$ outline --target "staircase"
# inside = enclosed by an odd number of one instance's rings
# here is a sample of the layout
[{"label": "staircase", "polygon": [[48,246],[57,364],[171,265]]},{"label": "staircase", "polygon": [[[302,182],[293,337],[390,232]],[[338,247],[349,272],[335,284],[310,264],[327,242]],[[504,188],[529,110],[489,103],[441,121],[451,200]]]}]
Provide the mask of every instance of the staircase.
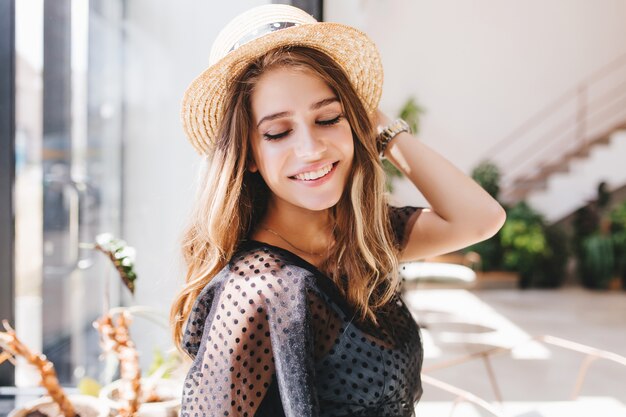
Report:
[{"label": "staircase", "polygon": [[528,197],[531,193],[546,190],[549,178],[558,173],[569,173],[573,161],[587,158],[595,148],[610,145],[611,141],[624,136],[614,134],[626,128],[626,53],[581,81],[579,84],[540,111],[487,151],[487,158],[500,167],[502,173],[501,190],[502,201],[513,204]]}]

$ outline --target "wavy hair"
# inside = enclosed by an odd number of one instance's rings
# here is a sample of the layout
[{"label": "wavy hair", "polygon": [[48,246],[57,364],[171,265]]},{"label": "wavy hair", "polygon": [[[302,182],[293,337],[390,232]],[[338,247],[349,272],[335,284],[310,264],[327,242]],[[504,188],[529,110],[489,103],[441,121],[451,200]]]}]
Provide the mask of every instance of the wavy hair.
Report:
[{"label": "wavy hair", "polygon": [[343,295],[356,311],[359,320],[369,319],[377,325],[375,312],[390,301],[399,287],[398,264],[398,244],[393,240],[388,211],[384,172],[378,156],[373,125],[361,101],[344,72],[329,56],[315,49],[291,46],[275,49],[253,61],[229,90],[225,105],[224,120],[219,130],[215,146],[206,158],[190,220],[182,236],[182,252],[187,269],[186,283],[176,298],[171,309],[171,319],[175,343],[180,348],[184,325],[200,292],[229,261],[237,249],[239,242],[248,237],[265,214],[270,191],[258,172],[252,173],[246,169],[252,154],[248,139],[252,123],[250,98],[256,82],[265,71],[284,66],[309,72],[319,77],[331,88],[343,105],[345,116],[351,127],[354,143],[354,155],[351,171],[344,191],[337,204],[330,209],[330,217],[333,222],[335,244],[319,269],[335,282]]}]

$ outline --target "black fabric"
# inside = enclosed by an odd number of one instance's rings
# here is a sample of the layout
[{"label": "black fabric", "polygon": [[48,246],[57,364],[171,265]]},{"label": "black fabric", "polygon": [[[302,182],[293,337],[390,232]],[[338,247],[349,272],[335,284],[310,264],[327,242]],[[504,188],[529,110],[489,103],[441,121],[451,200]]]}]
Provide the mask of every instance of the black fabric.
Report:
[{"label": "black fabric", "polygon": [[[181,416],[285,416],[294,417],[317,416],[414,416],[414,406],[422,394],[420,374],[423,356],[420,331],[399,293],[378,316],[380,327],[357,321],[355,312],[342,296],[334,282],[305,260],[284,249],[261,242],[250,240],[242,243],[237,253],[218,275],[211,280],[197,299],[188,322],[183,340],[184,347],[194,360],[185,381],[181,411]],[[390,219],[399,248],[419,208],[407,206],[400,208],[390,207]]]}]

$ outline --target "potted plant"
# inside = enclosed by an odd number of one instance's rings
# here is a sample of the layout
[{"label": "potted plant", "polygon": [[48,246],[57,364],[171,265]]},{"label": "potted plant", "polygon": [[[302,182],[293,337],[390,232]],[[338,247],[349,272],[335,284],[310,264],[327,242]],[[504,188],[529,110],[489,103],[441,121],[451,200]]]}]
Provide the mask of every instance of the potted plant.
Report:
[{"label": "potted plant", "polygon": [[598,231],[584,238],[582,242],[582,247],[581,256],[579,260],[581,277],[583,285],[591,289],[608,289],[613,275],[614,256],[613,255],[613,242],[609,234]]},{"label": "potted plant", "polygon": [[[502,269],[502,262],[503,254],[501,242],[501,233],[499,232],[491,238],[475,244],[465,249],[465,252],[473,252],[478,254],[480,258],[479,267],[479,274],[480,278],[485,279],[490,272],[486,271],[495,271],[496,276]],[[501,176],[499,168],[494,164],[488,161],[483,161],[473,169],[471,176],[481,187],[495,199],[498,200],[500,185],[499,185]]]},{"label": "potted plant", "polygon": [[130,337],[128,328],[133,311],[145,313],[147,309],[143,307],[120,308],[113,309],[94,324],[101,335],[101,346],[105,352],[115,354],[119,361],[121,378],[103,387],[100,391],[100,398],[113,410],[122,415],[173,417],[177,415],[181,400],[182,385],[178,380],[167,379],[172,370],[181,365],[174,355],[154,369],[150,376],[142,379],[138,358],[138,353]]},{"label": "potted plant", "polygon": [[539,261],[537,272],[535,270],[532,286],[542,288],[556,288],[561,286],[565,280],[566,274],[567,264],[572,252],[570,242],[570,236],[564,227],[559,224],[544,226],[545,239],[550,252]]},{"label": "potted plant", "polygon": [[41,384],[47,391],[48,395],[26,405],[11,412],[8,417],[41,417],[45,416],[52,417],[62,416],[69,417],[109,417],[110,408],[102,401],[95,397],[80,395],[72,395],[68,396],[60,386],[53,364],[42,354],[34,352],[21,342],[14,331],[5,319],[3,323],[4,331],[0,331],[0,364],[6,360],[14,363],[16,357],[21,356],[29,363],[37,368],[41,376]]},{"label": "potted plant", "polygon": [[615,276],[621,283],[621,288],[626,290],[626,199],[613,208],[609,214],[610,222],[610,231],[611,233],[614,252],[614,272]]},{"label": "potted plant", "polygon": [[[481,258],[478,276],[479,281],[515,281],[522,288],[534,287],[553,288],[561,285],[565,276],[565,268],[569,253],[567,242],[568,236],[560,226],[548,226],[541,215],[531,208],[526,202],[522,201],[512,207],[500,202],[507,212],[507,220],[497,234],[491,238],[466,248],[465,252],[476,252]],[[482,161],[472,172],[471,177],[495,199],[499,200],[501,174],[498,166],[489,161]]]},{"label": "potted plant", "polygon": [[501,229],[501,239],[503,250],[503,264],[506,269],[520,272],[520,288],[528,288],[532,285],[537,273],[541,268],[541,264],[552,255],[551,249],[548,245],[545,233],[545,226],[542,216],[536,212],[526,203],[522,201],[510,209],[507,214],[507,220]]},{"label": "potted plant", "polygon": [[[134,314],[142,314],[154,321],[155,313],[149,314],[149,308],[135,306],[128,308],[110,308],[93,324],[100,334],[100,344],[104,353],[116,357],[119,363],[120,379],[107,384],[100,391],[100,397],[113,410],[123,416],[176,416],[179,407],[182,385],[174,381],[163,378],[164,373],[155,373],[151,378],[142,378],[139,362],[139,354],[130,335],[129,327]],[[92,248],[105,254],[112,262],[125,286],[134,294],[137,275],[134,270],[135,250],[127,245],[125,241],[114,238],[110,233],[97,236],[97,242]],[[105,306],[109,306],[108,292],[105,292]]]},{"label": "potted plant", "polygon": [[[5,331],[0,331],[0,363],[7,361],[14,362],[16,356],[22,356],[30,363],[39,369],[42,379],[42,383],[49,395],[12,412],[11,417],[33,416],[100,417],[108,417],[110,413],[126,416],[177,416],[183,384],[164,378],[181,363],[173,356],[156,368],[149,378],[142,378],[139,363],[139,354],[130,336],[129,327],[132,314],[145,314],[148,309],[142,307],[120,308],[110,308],[110,303],[107,282],[104,298],[105,313],[93,323],[100,335],[100,344],[105,354],[114,355],[118,360],[121,379],[100,389],[100,398],[83,395],[66,395],[59,384],[53,364],[42,355],[30,351],[17,337],[14,330],[4,321]],[[100,234],[94,244],[81,244],[81,246],[102,252],[110,259],[124,284],[133,295],[137,276],[134,270],[135,250],[122,241],[109,234]],[[167,328],[167,322],[162,325]]]},{"label": "potted plant", "polygon": [[[140,380],[141,391],[138,394],[137,398],[139,406],[136,412],[136,416],[147,417],[177,417],[181,401],[182,384],[177,381],[166,379],[146,377]],[[124,381],[120,379],[106,385],[100,392],[100,397],[111,409],[120,413],[124,406],[123,397],[123,387]]]},{"label": "potted plant", "polygon": [[597,198],[576,212],[573,225],[576,237],[575,241],[577,257],[578,272],[582,285],[591,289],[618,289],[620,286],[626,290],[626,201],[622,202],[609,211],[609,206],[611,195],[605,182],[601,182],[597,189]]},{"label": "potted plant", "polygon": [[[478,286],[498,286],[509,283],[516,283],[520,281],[518,272],[505,270],[503,264],[503,249],[501,239],[501,230],[491,238],[465,248],[462,252],[469,253],[475,253],[479,260],[477,267],[477,274]],[[497,201],[499,195],[501,174],[499,168],[493,163],[489,161],[482,161],[472,170],[471,177],[488,193]],[[507,209],[505,205],[501,203],[505,209]]]}]

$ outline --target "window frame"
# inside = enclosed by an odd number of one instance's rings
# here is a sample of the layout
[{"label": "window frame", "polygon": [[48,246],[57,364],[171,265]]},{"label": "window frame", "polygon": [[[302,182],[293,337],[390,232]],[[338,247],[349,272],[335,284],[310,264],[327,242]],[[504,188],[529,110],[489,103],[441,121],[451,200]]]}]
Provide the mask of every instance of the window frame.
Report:
[{"label": "window frame", "polygon": [[[15,179],[15,145],[14,141],[15,131],[15,0],[0,0],[0,150],[0,215],[0,319],[7,319],[12,325],[15,320],[14,310],[15,276],[15,266],[14,261],[15,243],[14,200],[13,188]],[[0,365],[0,386],[7,386],[14,385],[15,374],[13,366],[9,363]]]}]

